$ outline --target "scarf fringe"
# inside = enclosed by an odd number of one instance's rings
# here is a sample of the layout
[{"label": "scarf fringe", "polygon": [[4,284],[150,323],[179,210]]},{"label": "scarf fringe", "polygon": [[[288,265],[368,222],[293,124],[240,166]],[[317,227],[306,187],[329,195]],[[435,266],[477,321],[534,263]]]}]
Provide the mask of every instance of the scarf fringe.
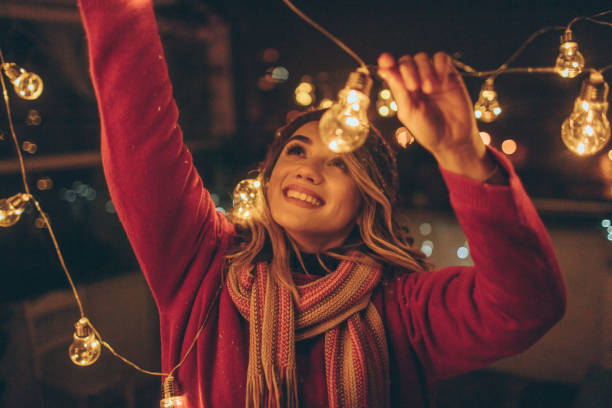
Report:
[{"label": "scarf fringe", "polygon": [[258,374],[254,373],[249,373],[247,380],[246,399],[246,408],[262,408],[262,401],[261,399],[264,395],[264,380],[262,376]]}]

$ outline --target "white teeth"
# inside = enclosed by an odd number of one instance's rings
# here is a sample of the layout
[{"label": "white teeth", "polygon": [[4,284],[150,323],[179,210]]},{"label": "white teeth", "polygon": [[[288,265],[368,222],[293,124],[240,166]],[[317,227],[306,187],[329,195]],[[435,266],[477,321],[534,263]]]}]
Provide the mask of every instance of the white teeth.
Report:
[{"label": "white teeth", "polygon": [[318,206],[322,205],[321,201],[315,198],[304,193],[292,190],[288,190],[286,194],[288,198],[289,197],[294,198],[304,201],[313,205]]}]

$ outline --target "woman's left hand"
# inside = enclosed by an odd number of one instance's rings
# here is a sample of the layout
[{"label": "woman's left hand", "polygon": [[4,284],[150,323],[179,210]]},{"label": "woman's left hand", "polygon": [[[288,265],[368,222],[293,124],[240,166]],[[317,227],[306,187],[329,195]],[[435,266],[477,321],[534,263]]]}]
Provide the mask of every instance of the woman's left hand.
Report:
[{"label": "woman's left hand", "polygon": [[378,73],[388,84],[398,107],[398,119],[411,131],[418,142],[434,155],[442,168],[478,180],[484,180],[495,166],[491,159],[486,153],[486,148],[480,137],[474,116],[472,104],[463,81],[446,53],[438,52],[431,58],[425,53],[418,53],[413,57],[406,55],[396,61],[389,53],[383,53],[378,60]]}]

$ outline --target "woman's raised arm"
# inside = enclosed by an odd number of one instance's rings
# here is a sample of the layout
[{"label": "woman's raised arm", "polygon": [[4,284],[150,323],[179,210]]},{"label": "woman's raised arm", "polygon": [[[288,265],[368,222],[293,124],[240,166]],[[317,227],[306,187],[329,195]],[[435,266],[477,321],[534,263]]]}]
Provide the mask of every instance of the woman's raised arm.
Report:
[{"label": "woman's raised arm", "polygon": [[[171,301],[180,288],[183,299],[194,296],[207,268],[224,251],[215,251],[226,244],[232,226],[218,213],[192,162],[192,156],[184,144],[181,130],[178,124],[178,110],[174,100],[151,0],[78,0],[88,42],[91,74],[98,103],[102,134],[101,150],[105,175],[114,205],[159,306]],[[195,263],[200,266],[199,271],[187,268]],[[185,276],[196,272],[202,276]]]},{"label": "woman's raised arm", "polygon": [[[419,143],[433,154],[438,162],[450,193],[451,202],[467,238],[474,263],[474,267],[453,267],[429,273],[416,273],[400,277],[395,290],[407,336],[430,374],[435,377],[446,377],[481,367],[497,359],[520,352],[537,340],[563,315],[565,308],[565,290],[559,267],[546,231],[511,164],[500,153],[485,147],[479,135],[471,102],[463,81],[446,54],[437,52],[431,59],[425,52],[413,56],[405,55],[396,61],[390,54],[382,54],[379,59],[379,73],[388,83],[398,104],[398,117],[412,132]],[[482,183],[493,179],[495,185]]]}]

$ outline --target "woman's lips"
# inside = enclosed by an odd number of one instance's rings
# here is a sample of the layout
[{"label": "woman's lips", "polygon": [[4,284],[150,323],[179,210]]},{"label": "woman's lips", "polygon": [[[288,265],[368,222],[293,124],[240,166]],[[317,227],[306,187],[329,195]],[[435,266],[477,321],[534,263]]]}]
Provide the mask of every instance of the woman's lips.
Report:
[{"label": "woman's lips", "polygon": [[302,207],[309,208],[317,208],[323,206],[325,203],[323,199],[317,194],[311,190],[301,186],[297,185],[289,185],[282,189],[283,196],[286,200],[292,203]]}]

